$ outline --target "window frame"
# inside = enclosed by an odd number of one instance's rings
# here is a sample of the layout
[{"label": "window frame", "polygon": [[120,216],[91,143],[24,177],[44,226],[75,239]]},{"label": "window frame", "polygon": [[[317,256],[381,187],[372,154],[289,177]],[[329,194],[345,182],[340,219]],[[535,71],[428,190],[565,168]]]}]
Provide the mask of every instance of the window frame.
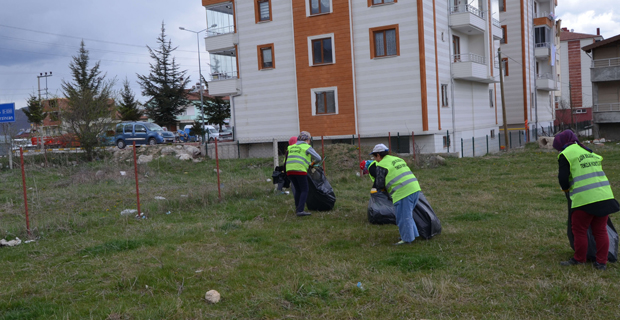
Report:
[{"label": "window frame", "polygon": [[442,107],[449,107],[448,88],[448,84],[441,84],[441,101]]},{"label": "window frame", "polygon": [[[273,21],[271,0],[256,0],[254,1],[255,5],[255,24],[262,23]],[[260,3],[266,3],[264,2],[268,3],[269,11],[269,19],[263,20],[259,19],[261,18],[260,13]]]},{"label": "window frame", "polygon": [[502,12],[506,12],[506,0],[499,0],[498,2],[502,4],[504,6],[500,6],[499,11]]},{"label": "window frame", "polygon": [[[459,62],[461,61],[460,57],[461,51],[460,40],[460,36],[454,35],[453,33],[452,38],[452,44],[453,62]],[[457,56],[458,54],[458,58]]]},{"label": "window frame", "polygon": [[[332,87],[315,88],[311,89],[311,100],[312,116],[324,116],[337,115],[339,114],[338,97],[338,90],[336,86]],[[317,113],[317,108],[316,104],[317,100],[316,95],[320,92],[326,92],[329,91],[333,91],[334,93],[334,102],[335,112],[333,113]]]},{"label": "window frame", "polygon": [[507,25],[503,25],[501,26],[502,32],[502,39],[500,41],[501,44],[505,44],[509,43],[507,41],[508,36],[507,38],[508,33],[507,30]]},{"label": "window frame", "polygon": [[[394,25],[381,26],[379,27],[369,28],[370,57],[371,59],[380,58],[384,58],[395,57],[400,56],[400,52],[399,29],[399,24],[392,24]],[[385,43],[386,54],[381,56],[376,56],[375,37],[375,33],[383,31],[385,35],[386,30],[395,30],[396,51],[396,55],[387,55],[387,43]]]},{"label": "window frame", "polygon": [[[329,12],[320,12],[315,14],[311,13],[311,1],[314,1],[312,0],[307,0],[305,1],[306,9],[306,16],[309,17],[318,16],[327,14],[331,14],[333,11],[333,0],[328,0],[329,2]],[[320,9],[320,1],[322,0],[316,0],[319,1],[319,11]]]},{"label": "window frame", "polygon": [[505,62],[503,70],[504,72],[504,77],[510,76],[509,75],[508,58],[502,58],[502,63],[504,63]]},{"label": "window frame", "polygon": [[[332,65],[336,63],[336,55],[334,33],[326,34],[312,36],[308,37],[308,48],[309,66],[321,66]],[[331,39],[332,53],[332,63],[322,63],[314,64],[314,55],[312,43],[316,40],[323,40],[329,38]]]},{"label": "window frame", "polygon": [[372,2],[375,0],[368,0],[368,7],[379,6],[385,5],[389,5],[394,4],[398,2],[398,0],[392,0],[391,2],[387,2],[386,4],[385,0],[381,0],[382,2],[383,3],[375,4]]},{"label": "window frame", "polygon": [[[257,48],[258,70],[271,70],[276,68],[275,57],[274,43],[269,43],[271,44],[258,45]],[[265,49],[267,48],[271,49],[271,53],[272,65],[271,67],[266,67],[264,66],[263,55],[263,50]]]}]

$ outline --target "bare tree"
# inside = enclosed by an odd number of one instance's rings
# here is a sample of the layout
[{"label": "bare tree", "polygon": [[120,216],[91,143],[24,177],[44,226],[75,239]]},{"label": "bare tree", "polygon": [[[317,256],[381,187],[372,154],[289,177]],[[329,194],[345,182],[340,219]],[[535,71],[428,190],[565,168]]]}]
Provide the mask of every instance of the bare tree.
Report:
[{"label": "bare tree", "polygon": [[81,147],[86,151],[86,160],[93,161],[94,148],[98,143],[98,137],[109,125],[112,119],[111,115],[114,111],[114,103],[112,99],[114,81],[105,81],[105,75],[101,75],[99,61],[89,70],[89,53],[82,40],[78,55],[73,57],[69,67],[73,78],[73,82],[67,82],[63,80],[61,85],[68,104],[61,116],[62,124],[79,140]]}]

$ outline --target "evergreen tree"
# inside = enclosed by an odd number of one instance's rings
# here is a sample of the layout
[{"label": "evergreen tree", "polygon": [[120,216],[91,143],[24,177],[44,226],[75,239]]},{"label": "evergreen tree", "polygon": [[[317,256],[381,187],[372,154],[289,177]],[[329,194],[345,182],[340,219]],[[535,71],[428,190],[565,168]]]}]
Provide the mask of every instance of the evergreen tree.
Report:
[{"label": "evergreen tree", "polygon": [[85,48],[84,42],[82,40],[78,55],[73,57],[72,61],[69,66],[73,78],[73,82],[66,82],[64,79],[61,84],[64,94],[68,101],[68,106],[61,114],[62,125],[75,135],[79,141],[81,146],[85,151],[87,160],[92,162],[94,153],[94,148],[98,143],[98,136],[108,127],[111,122],[111,113],[114,108],[112,97],[114,81],[105,81],[105,75],[101,74],[99,62],[89,69],[89,53]]},{"label": "evergreen tree", "polygon": [[[231,114],[229,101],[224,100],[220,97],[213,97],[215,98],[205,97],[205,103],[204,108],[205,118],[208,119],[208,123],[219,126],[219,130],[221,131],[224,124],[224,120],[230,118]],[[198,109],[200,105],[198,101]]]},{"label": "evergreen tree", "polygon": [[161,33],[157,39],[159,45],[159,49],[152,49],[147,46],[151,57],[155,62],[150,64],[150,73],[147,75],[137,75],[139,79],[138,82],[141,86],[143,95],[150,98],[145,107],[147,115],[156,123],[164,126],[176,124],[176,116],[182,113],[189,102],[187,98],[187,92],[185,88],[190,81],[186,70],[180,71],[175,59],[171,54],[176,48],[171,46],[171,41],[166,41],[165,27],[162,21]]},{"label": "evergreen tree", "polygon": [[27,108],[24,108],[23,111],[27,118],[29,122],[36,125],[36,126],[40,126],[43,122],[47,115],[47,113],[43,111],[43,108],[41,102],[35,94],[31,94],[27,100]]},{"label": "evergreen tree", "polygon": [[117,109],[120,114],[120,120],[125,121],[138,121],[142,115],[142,111],[138,109],[138,103],[136,99],[134,94],[130,87],[127,77],[123,83],[123,89],[121,92],[121,102],[118,104]]}]

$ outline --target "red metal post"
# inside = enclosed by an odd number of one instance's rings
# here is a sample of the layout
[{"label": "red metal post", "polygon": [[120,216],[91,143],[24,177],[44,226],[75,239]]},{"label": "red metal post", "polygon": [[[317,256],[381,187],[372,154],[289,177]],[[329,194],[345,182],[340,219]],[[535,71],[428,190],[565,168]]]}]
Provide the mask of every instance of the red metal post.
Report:
[{"label": "red metal post", "polygon": [[412,142],[413,154],[413,158],[415,162],[416,159],[416,155],[415,142],[414,133],[412,130]]},{"label": "red metal post", "polygon": [[140,204],[139,190],[138,175],[137,163],[136,152],[136,144],[134,140],[133,142],[133,150],[134,166],[135,172],[136,190],[137,200],[138,216],[140,216],[142,214]]},{"label": "red metal post", "polygon": [[[358,163],[361,163],[361,142],[360,135],[358,132]],[[364,169],[360,168],[360,177],[364,176],[363,175],[363,170]]]},{"label": "red metal post", "polygon": [[322,154],[323,162],[322,166],[323,168],[324,174],[326,174],[326,170],[325,163],[324,158],[325,160],[324,151],[325,151],[324,148],[324,138],[325,137],[321,136],[322,150]]},{"label": "red metal post", "polygon": [[215,147],[216,164],[217,174],[218,192],[218,197],[221,201],[221,197],[220,178],[219,159],[218,152],[218,139],[214,137]]},{"label": "red metal post", "polygon": [[26,185],[25,178],[24,162],[23,157],[23,149],[24,148],[20,147],[21,167],[22,176],[23,188],[25,211],[26,222],[27,232],[28,236],[31,236],[31,231],[29,225],[29,217],[27,199]]},{"label": "red metal post", "polygon": [[388,148],[390,151],[390,152],[392,151],[391,144],[391,132],[388,132]]}]

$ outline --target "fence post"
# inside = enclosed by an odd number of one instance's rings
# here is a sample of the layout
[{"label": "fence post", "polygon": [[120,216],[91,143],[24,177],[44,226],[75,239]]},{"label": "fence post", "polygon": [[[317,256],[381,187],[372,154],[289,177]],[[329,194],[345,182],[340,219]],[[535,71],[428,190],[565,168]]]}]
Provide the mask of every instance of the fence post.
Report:
[{"label": "fence post", "polygon": [[[220,177],[219,161],[218,150],[218,138],[216,137],[214,138],[215,146],[216,168],[217,172],[218,194],[218,197],[221,201],[221,196]],[[275,143],[275,138],[274,141],[276,148],[276,152],[277,150],[277,143]],[[277,160],[277,151],[276,153],[276,162]]]},{"label": "fence post", "polygon": [[462,157],[464,157],[463,146],[463,138],[461,138],[461,149]]},{"label": "fence post", "polygon": [[391,152],[392,151],[391,142],[391,132],[388,132],[388,148]]},{"label": "fence post", "polygon": [[472,156],[475,157],[475,139],[472,135]]},{"label": "fence post", "polygon": [[447,150],[449,154],[450,145],[451,145],[449,130],[447,130],[447,139],[446,137],[447,141],[446,140],[447,144]]},{"label": "fence post", "polygon": [[31,236],[31,231],[29,225],[29,218],[27,196],[26,185],[25,178],[25,174],[23,156],[23,149],[24,148],[20,147],[21,167],[22,176],[23,188],[24,199],[25,211],[26,222],[27,232],[28,236]]},{"label": "fence post", "polygon": [[240,144],[238,139],[237,142],[237,147],[238,155],[238,159],[240,159]]},{"label": "fence post", "polygon": [[327,174],[326,171],[325,161],[324,148],[324,136],[321,136],[322,152],[322,160],[323,158],[322,165],[325,176]]},{"label": "fence post", "polygon": [[[359,132],[358,135],[358,163],[361,163],[361,140]],[[363,175],[363,170],[364,169],[360,168],[360,179]]]},{"label": "fence post", "polygon": [[412,130],[412,144],[413,158],[415,162],[416,160],[416,155],[415,142],[414,133]]},{"label": "fence post", "polygon": [[487,151],[486,149],[486,154],[489,154],[489,137],[490,136],[486,135],[486,147]]},{"label": "fence post", "polygon": [[137,204],[138,212],[138,217],[141,217],[142,213],[140,204],[139,189],[139,185],[138,170],[137,166],[136,149],[136,144],[134,140],[133,143],[133,148],[134,168],[136,187]]},{"label": "fence post", "polygon": [[521,140],[521,136],[522,132],[519,130],[518,134],[519,138],[519,146],[523,145],[522,144]]}]

